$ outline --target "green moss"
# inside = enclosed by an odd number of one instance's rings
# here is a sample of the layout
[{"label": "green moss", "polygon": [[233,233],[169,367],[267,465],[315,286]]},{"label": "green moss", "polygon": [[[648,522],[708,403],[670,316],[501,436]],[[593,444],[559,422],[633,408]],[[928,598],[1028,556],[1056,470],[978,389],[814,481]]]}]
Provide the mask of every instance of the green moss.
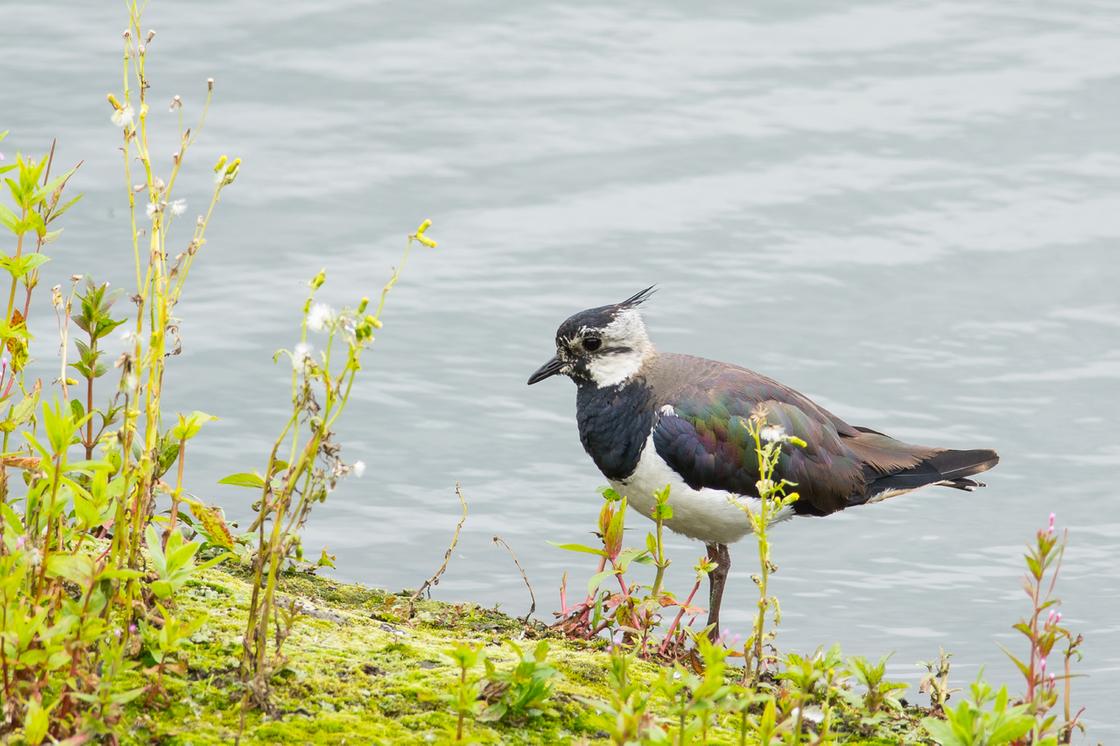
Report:
[{"label": "green moss", "polygon": [[[498,612],[473,605],[418,600],[412,621],[404,621],[408,597],[307,575],[284,577],[280,586],[285,598],[296,599],[306,608],[284,647],[288,664],[273,677],[274,713],[247,712],[242,744],[440,743],[452,739],[457,720],[439,697],[450,690],[459,673],[443,653],[461,642],[486,645],[487,656],[501,666],[511,666],[515,658],[505,640],[552,636],[541,623],[526,624]],[[164,702],[133,701],[123,722],[122,744],[229,744],[239,733],[241,716],[238,659],[251,586],[235,570],[211,569],[185,588],[176,602],[179,614],[205,614],[209,618],[189,648],[189,668],[184,677],[167,676]],[[529,744],[582,742],[606,743],[603,720],[584,699],[607,699],[608,660],[600,645],[554,638],[549,658],[562,675],[552,700],[552,712],[515,726],[498,723],[468,723],[468,741],[475,743]],[[906,734],[913,735],[919,711],[887,718],[860,736],[859,713],[845,713],[851,743],[895,743]],[[641,681],[652,681],[661,673],[656,665],[640,661],[632,674]],[[729,731],[715,732],[713,742],[737,742]]]}]

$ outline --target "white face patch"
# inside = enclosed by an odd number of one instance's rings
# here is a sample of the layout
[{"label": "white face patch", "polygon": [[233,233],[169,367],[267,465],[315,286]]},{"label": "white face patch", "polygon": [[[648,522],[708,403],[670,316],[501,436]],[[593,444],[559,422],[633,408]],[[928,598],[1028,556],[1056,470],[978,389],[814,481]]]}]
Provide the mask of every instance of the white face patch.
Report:
[{"label": "white face patch", "polygon": [[[647,357],[653,353],[654,349],[648,337],[645,326],[640,314],[635,309],[627,309],[617,314],[613,321],[600,332],[603,339],[603,352],[593,355],[588,362],[587,369],[593,381],[600,387],[617,385],[623,383],[638,372]],[[625,351],[612,351],[612,348],[623,348]]]},{"label": "white face patch", "polygon": [[593,381],[600,387],[613,386],[623,383],[637,373],[641,367],[644,359],[643,355],[635,351],[630,351],[622,353],[605,353],[596,357],[587,365],[587,369]]}]

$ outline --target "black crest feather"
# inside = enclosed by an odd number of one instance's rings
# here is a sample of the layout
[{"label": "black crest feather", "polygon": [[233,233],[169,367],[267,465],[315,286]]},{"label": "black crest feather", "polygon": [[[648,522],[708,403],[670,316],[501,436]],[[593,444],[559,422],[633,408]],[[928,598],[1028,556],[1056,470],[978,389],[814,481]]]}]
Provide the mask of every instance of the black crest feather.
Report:
[{"label": "black crest feather", "polygon": [[620,307],[631,308],[639,305],[643,303],[651,297],[655,293],[657,289],[656,285],[651,285],[616,305]]}]

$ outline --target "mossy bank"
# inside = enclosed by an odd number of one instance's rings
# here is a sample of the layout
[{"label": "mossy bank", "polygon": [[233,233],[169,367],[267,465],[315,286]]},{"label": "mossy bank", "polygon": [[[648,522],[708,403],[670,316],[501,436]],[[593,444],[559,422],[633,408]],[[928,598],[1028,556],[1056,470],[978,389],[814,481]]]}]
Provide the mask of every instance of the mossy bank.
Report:
[{"label": "mossy bank", "polygon": [[[285,644],[286,666],[272,677],[272,712],[248,711],[241,743],[440,743],[454,740],[457,718],[442,697],[454,689],[460,671],[445,653],[460,643],[483,644],[488,658],[499,666],[513,666],[516,656],[506,641],[549,637],[549,662],[560,671],[547,712],[518,722],[466,722],[466,743],[609,743],[605,719],[588,700],[609,700],[609,657],[600,644],[561,639],[537,622],[527,625],[500,612],[473,605],[418,600],[412,621],[405,621],[408,597],[307,575],[287,575],[280,586],[286,601],[294,601],[304,611]],[[235,569],[209,569],[183,590],[176,604],[185,615],[206,615],[207,621],[193,638],[185,676],[167,675],[165,702],[133,701],[118,726],[121,743],[199,744],[231,743],[238,737],[242,715],[238,665],[251,586]],[[839,711],[837,739],[852,743],[924,742],[918,720],[924,712],[914,708],[861,724],[862,712]],[[631,673],[635,679],[651,682],[661,673],[656,663],[636,662]],[[738,743],[738,734],[730,729],[708,733],[711,743]],[[668,701],[654,711],[668,719]]]}]

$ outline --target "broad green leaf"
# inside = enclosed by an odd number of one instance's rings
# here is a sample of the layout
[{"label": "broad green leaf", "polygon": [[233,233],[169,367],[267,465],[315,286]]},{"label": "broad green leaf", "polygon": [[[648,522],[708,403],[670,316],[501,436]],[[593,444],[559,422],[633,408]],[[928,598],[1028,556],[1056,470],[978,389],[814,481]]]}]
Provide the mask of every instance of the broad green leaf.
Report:
[{"label": "broad green leaf", "polygon": [[56,553],[50,555],[47,561],[47,570],[49,574],[67,579],[81,586],[88,586],[94,572],[93,560],[90,556],[83,554],[60,554]]},{"label": "broad green leaf", "polygon": [[252,473],[237,473],[226,476],[217,483],[221,484],[258,489],[263,488],[264,484],[263,478],[258,474],[254,472]]},{"label": "broad green leaf", "polygon": [[590,578],[588,582],[587,591],[589,595],[593,594],[605,580],[615,574],[614,569],[609,569],[597,573]]}]

